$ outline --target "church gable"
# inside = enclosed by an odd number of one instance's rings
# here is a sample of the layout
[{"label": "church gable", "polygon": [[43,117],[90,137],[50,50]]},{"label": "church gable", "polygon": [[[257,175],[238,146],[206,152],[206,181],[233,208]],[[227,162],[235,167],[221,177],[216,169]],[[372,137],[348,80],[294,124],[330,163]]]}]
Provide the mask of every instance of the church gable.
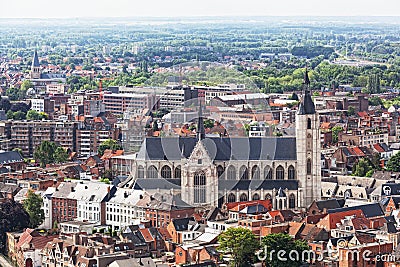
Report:
[{"label": "church gable", "polygon": [[213,162],[213,161],[203,143],[203,142],[199,141],[193,150],[188,160],[188,164],[191,165],[196,165],[208,166],[214,163]]}]

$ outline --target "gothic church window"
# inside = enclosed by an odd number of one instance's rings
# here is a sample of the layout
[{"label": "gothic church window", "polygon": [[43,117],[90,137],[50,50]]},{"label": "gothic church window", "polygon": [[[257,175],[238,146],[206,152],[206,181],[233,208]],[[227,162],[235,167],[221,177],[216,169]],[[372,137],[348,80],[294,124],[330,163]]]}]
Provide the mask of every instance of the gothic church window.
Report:
[{"label": "gothic church window", "polygon": [[252,172],[252,179],[259,180],[260,178],[260,169],[256,164],[254,167],[253,165]]},{"label": "gothic church window", "polygon": [[235,202],[236,202],[236,198],[235,194],[231,193],[228,195],[228,203]]},{"label": "gothic church window", "polygon": [[219,179],[223,179],[224,177],[224,168],[220,165],[218,165],[217,168],[217,174]]},{"label": "gothic church window", "polygon": [[276,170],[276,179],[279,180],[283,180],[284,178],[284,168],[282,166],[278,166]]},{"label": "gothic church window", "polygon": [[312,166],[311,159],[307,159],[307,167],[306,165],[307,169],[306,172],[307,170],[307,175],[310,175],[311,173]]},{"label": "gothic church window", "polygon": [[254,200],[260,200],[260,198],[259,194],[255,193],[252,198],[252,200],[256,201]]},{"label": "gothic church window", "polygon": [[227,173],[227,179],[230,180],[236,180],[236,170],[234,166],[230,165],[228,168]]},{"label": "gothic church window", "polygon": [[272,170],[270,166],[266,166],[264,169],[264,176],[266,180],[271,180],[272,178]]},{"label": "gothic church window", "polygon": [[194,179],[194,202],[197,203],[205,203],[206,201],[206,176],[204,172],[199,172],[195,174]]},{"label": "gothic church window", "polygon": [[181,177],[181,166],[179,165],[175,168],[174,173],[174,178],[176,178],[180,179]]},{"label": "gothic church window", "polygon": [[172,177],[172,173],[171,168],[167,165],[166,165],[162,167],[161,170],[161,177],[164,178],[168,179]]},{"label": "gothic church window", "polygon": [[240,195],[240,199],[241,203],[243,201],[248,201],[248,199],[247,194],[243,193]]},{"label": "gothic church window", "polygon": [[242,165],[244,166],[241,166],[239,174],[240,174],[240,179],[243,180],[248,180],[249,178],[248,170],[246,166]]},{"label": "gothic church window", "polygon": [[137,177],[137,178],[142,179],[144,178],[144,167],[142,166],[138,166]]},{"label": "gothic church window", "polygon": [[158,178],[158,172],[157,168],[153,165],[152,165],[148,167],[147,172],[147,178]]},{"label": "gothic church window", "polygon": [[296,179],[295,170],[295,169],[291,164],[288,169],[288,179],[290,180],[294,180]]},{"label": "gothic church window", "polygon": [[293,193],[289,195],[289,208],[291,209],[295,208],[295,196]]}]

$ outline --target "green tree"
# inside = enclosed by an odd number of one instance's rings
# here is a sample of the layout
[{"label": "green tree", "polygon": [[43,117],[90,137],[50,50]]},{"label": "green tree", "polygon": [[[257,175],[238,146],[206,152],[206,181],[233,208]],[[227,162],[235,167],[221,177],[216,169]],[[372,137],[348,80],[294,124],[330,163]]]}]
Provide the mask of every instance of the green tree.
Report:
[{"label": "green tree", "polygon": [[[266,236],[262,239],[262,244],[264,247],[264,251],[258,257],[266,256],[266,261],[268,264],[268,266],[277,267],[293,267],[302,265],[302,260],[307,260],[302,257],[304,251],[309,249],[307,241],[303,240],[294,240],[290,235],[282,233],[275,234],[270,234]],[[286,253],[282,255],[280,254],[281,257],[288,260],[284,261],[278,259],[278,251],[283,251]],[[274,250],[277,252],[271,254],[272,250]],[[265,251],[267,251],[267,255],[264,255]],[[288,256],[291,255],[291,257]]]},{"label": "green tree", "polygon": [[111,139],[107,139],[100,144],[98,148],[98,153],[101,157],[103,155],[105,150],[108,149],[115,150],[119,150],[123,149],[121,145],[115,140]]},{"label": "green tree", "polygon": [[54,155],[57,148],[57,145],[53,142],[47,141],[43,141],[38,148],[34,151],[34,155],[33,155],[35,160],[40,162],[41,167],[45,167],[47,164],[54,163]]},{"label": "green tree", "polygon": [[210,129],[214,127],[214,120],[210,119],[205,119],[203,123],[205,128],[210,128]]},{"label": "green tree", "polygon": [[27,90],[34,87],[33,83],[29,80],[24,80],[21,85],[20,89],[24,91],[28,91]]},{"label": "green tree", "polygon": [[383,102],[381,98],[377,96],[373,96],[375,97],[371,97],[367,100],[369,101],[369,105],[374,106],[379,106],[383,105]]},{"label": "green tree", "polygon": [[371,163],[368,159],[362,158],[353,166],[353,170],[352,175],[355,176],[365,177],[372,169],[373,172],[374,168],[373,165]]},{"label": "green tree", "polygon": [[348,109],[347,114],[348,116],[352,116],[355,115],[355,108],[353,106],[349,106]]},{"label": "green tree", "polygon": [[43,200],[41,196],[36,194],[31,190],[29,190],[28,193],[27,198],[23,201],[23,206],[25,210],[28,214],[30,219],[30,226],[31,228],[35,228],[39,226],[44,220],[44,212],[42,208],[43,202]]},{"label": "green tree", "polygon": [[338,141],[339,132],[342,132],[344,129],[340,126],[334,126],[332,129],[332,135],[333,143],[337,143]]},{"label": "green tree", "polygon": [[397,153],[391,157],[386,165],[386,169],[389,171],[398,172],[400,171],[400,153]]},{"label": "green tree", "polygon": [[54,152],[54,161],[57,163],[62,163],[68,161],[69,156],[67,150],[60,146],[59,147],[58,146]]},{"label": "green tree", "polygon": [[44,112],[38,112],[35,110],[29,110],[26,115],[26,119],[29,120],[38,120],[47,119],[49,115]]},{"label": "green tree", "polygon": [[29,223],[30,221],[28,213],[23,208],[22,204],[18,203],[13,200],[6,199],[6,200],[0,203],[0,251],[4,252],[6,247],[6,232],[13,232],[22,230],[25,228],[29,227]]},{"label": "green tree", "polygon": [[231,254],[232,258],[231,266],[240,267],[251,266],[251,264],[254,260],[255,253],[259,246],[258,242],[255,236],[251,230],[239,227],[240,228],[229,228],[218,237],[218,240],[220,245],[219,249],[225,254]]}]

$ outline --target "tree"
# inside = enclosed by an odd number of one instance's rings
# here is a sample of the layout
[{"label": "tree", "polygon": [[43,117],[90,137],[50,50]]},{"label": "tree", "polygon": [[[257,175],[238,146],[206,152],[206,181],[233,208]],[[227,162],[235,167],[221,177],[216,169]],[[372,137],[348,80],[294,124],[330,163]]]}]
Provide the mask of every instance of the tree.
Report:
[{"label": "tree", "polygon": [[98,153],[101,157],[103,155],[105,150],[107,149],[116,150],[121,150],[122,148],[122,147],[116,140],[110,139],[106,139],[108,140],[103,141],[98,148]]},{"label": "tree", "polygon": [[3,111],[8,112],[11,107],[11,103],[10,103],[9,99],[5,98],[7,97],[1,97],[0,95],[0,110],[5,110]]},{"label": "tree", "polygon": [[25,210],[28,214],[30,219],[30,226],[31,228],[35,228],[42,224],[44,220],[44,212],[42,208],[43,204],[43,200],[41,196],[36,194],[31,190],[28,191],[27,199],[24,200],[23,205],[23,206]]},{"label": "tree", "polygon": [[383,102],[381,98],[377,96],[373,96],[375,97],[371,97],[367,100],[369,101],[369,105],[374,106],[379,106],[383,105]]},{"label": "tree", "polygon": [[352,175],[355,176],[365,177],[372,169],[373,172],[374,168],[373,165],[371,163],[368,159],[363,158],[359,160],[356,165],[353,166],[353,170]]},{"label": "tree", "polygon": [[47,119],[48,117],[48,115],[44,112],[38,112],[35,110],[30,110],[27,112],[26,119],[29,120],[38,120]]},{"label": "tree", "polygon": [[400,171],[400,153],[397,153],[391,157],[386,165],[386,169],[389,171],[398,172]]},{"label": "tree", "polygon": [[69,157],[67,150],[60,146],[58,147],[57,147],[54,153],[54,161],[57,163],[62,163],[67,161]]},{"label": "tree", "polygon": [[29,80],[24,80],[21,85],[20,89],[24,91],[28,91],[27,90],[34,87],[33,83]]},{"label": "tree", "polygon": [[25,228],[29,227],[29,223],[30,221],[28,213],[23,208],[22,204],[18,203],[13,200],[6,199],[5,201],[0,203],[0,251],[4,252],[6,245],[6,232],[13,232],[22,230]]},{"label": "tree", "polygon": [[218,237],[218,240],[220,245],[219,249],[227,254],[231,254],[233,262],[231,264],[236,267],[249,266],[254,260],[254,256],[256,251],[259,247],[258,241],[254,235],[251,230],[239,227],[240,228],[229,228]]},{"label": "tree", "polygon": [[[262,245],[264,246],[264,251],[258,255],[261,257],[265,257],[268,266],[279,267],[288,267],[301,266],[303,261],[307,260],[302,256],[304,251],[309,249],[307,241],[303,240],[294,240],[290,235],[282,233],[275,234],[270,234],[264,237],[262,241]],[[283,261],[278,258],[278,252],[280,253],[280,257],[288,260]],[[270,253],[273,249],[276,253]],[[268,255],[264,255],[265,251]],[[284,251],[284,255],[282,252],[279,251]]]},{"label": "tree", "polygon": [[40,162],[41,167],[45,167],[46,165],[54,162],[54,155],[57,148],[57,145],[53,142],[47,141],[43,141],[40,145],[35,151],[33,157],[34,155],[34,159]]},{"label": "tree", "polygon": [[340,126],[334,126],[332,129],[332,135],[333,143],[337,143],[338,142],[339,132],[342,132],[344,129]]},{"label": "tree", "polygon": [[210,128],[210,129],[214,127],[214,120],[210,119],[205,119],[203,123],[205,128]]},{"label": "tree", "polygon": [[355,108],[353,106],[349,106],[348,109],[347,114],[348,116],[352,116],[355,115]]}]

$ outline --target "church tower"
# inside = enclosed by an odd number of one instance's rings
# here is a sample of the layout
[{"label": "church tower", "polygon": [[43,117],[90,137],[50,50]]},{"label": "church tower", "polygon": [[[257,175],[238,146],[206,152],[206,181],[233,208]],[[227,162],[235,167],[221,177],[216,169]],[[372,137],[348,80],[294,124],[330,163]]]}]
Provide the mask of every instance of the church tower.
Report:
[{"label": "church tower", "polygon": [[181,194],[182,200],[191,205],[198,206],[218,206],[218,176],[216,167],[213,162],[213,157],[207,149],[207,145],[206,142],[212,142],[212,141],[205,139],[205,130],[201,104],[200,104],[198,116],[197,129],[197,142],[190,156],[183,165],[181,185]]},{"label": "church tower", "polygon": [[31,79],[40,79],[41,74],[40,71],[40,66],[38,56],[36,48],[35,50],[32,62],[30,75]]},{"label": "church tower", "polygon": [[303,95],[296,116],[296,137],[297,169],[299,184],[299,207],[306,208],[315,200],[319,200],[321,196],[321,149],[320,142],[319,117],[315,110],[315,107],[310,94],[310,83],[307,68],[304,77],[304,86]]}]

